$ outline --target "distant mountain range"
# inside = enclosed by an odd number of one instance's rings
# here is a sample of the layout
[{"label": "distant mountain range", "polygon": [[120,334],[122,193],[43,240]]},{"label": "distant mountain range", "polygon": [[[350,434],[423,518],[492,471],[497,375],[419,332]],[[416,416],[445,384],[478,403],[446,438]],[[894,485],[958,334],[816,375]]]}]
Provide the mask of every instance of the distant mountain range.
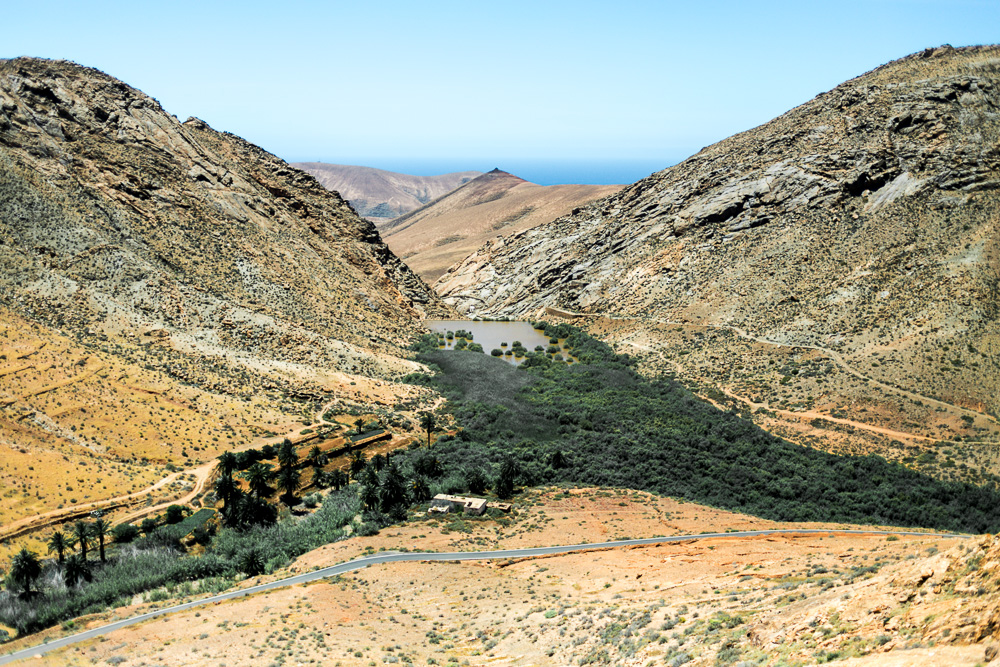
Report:
[{"label": "distant mountain range", "polygon": [[595,199],[612,194],[622,187],[618,185],[538,185],[501,170],[495,169],[489,173],[483,174],[441,197],[407,214],[390,221],[376,223],[386,243],[399,256],[419,275],[429,282],[433,282],[451,266],[461,261],[483,243],[492,238],[516,233],[562,216]]},{"label": "distant mountain range", "polygon": [[418,176],[386,171],[369,167],[312,162],[292,163],[292,165],[312,175],[327,189],[338,192],[362,216],[376,222],[389,220],[414,210],[468,182],[482,173],[478,171],[465,171],[433,176]]}]

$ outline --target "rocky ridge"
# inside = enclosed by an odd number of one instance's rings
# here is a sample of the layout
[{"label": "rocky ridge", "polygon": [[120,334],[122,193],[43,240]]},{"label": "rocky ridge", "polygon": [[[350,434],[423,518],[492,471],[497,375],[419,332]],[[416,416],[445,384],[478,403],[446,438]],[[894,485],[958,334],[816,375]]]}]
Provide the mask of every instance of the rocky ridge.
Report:
[{"label": "rocky ridge", "polygon": [[[518,317],[534,316],[544,308],[620,318],[603,335],[622,344],[657,330],[640,353],[659,350],[670,360],[660,366],[782,408],[848,413],[861,407],[878,413],[879,403],[906,401],[913,425],[928,426],[934,407],[919,398],[882,397],[865,378],[952,404],[976,424],[969,430],[959,424],[921,433],[930,440],[985,437],[998,411],[1000,240],[1000,47],[934,48],[887,64],[841,85],[759,127],[710,146],[685,161],[546,225],[487,243],[435,283],[436,290],[461,311]],[[728,326],[747,335],[739,342],[799,354],[814,348],[832,351],[856,371],[857,378],[835,367],[817,383],[800,370],[804,359],[768,358],[755,368],[743,368],[730,346],[736,336],[678,344],[672,326],[702,327],[699,339]],[[899,404],[887,416],[898,428]],[[796,395],[777,381],[802,387]]]},{"label": "rocky ridge", "polygon": [[[370,387],[392,393],[389,381],[418,367],[404,352],[422,317],[450,314],[439,298],[386,247],[372,224],[360,218],[340,196],[260,148],[193,118],[180,123],[152,98],[103,73],[68,62],[21,58],[0,61],[0,481],[5,491],[0,526],[20,518],[136,492],[176,471],[287,432],[311,421],[321,406],[361,415],[377,409],[389,417],[388,400],[369,398]],[[175,479],[177,494],[190,479]]]}]

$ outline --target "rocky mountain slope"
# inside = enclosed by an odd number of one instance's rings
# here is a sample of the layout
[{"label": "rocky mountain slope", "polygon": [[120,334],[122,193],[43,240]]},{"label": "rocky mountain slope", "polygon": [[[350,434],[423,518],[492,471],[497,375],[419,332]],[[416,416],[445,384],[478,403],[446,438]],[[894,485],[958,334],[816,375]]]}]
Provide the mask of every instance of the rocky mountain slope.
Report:
[{"label": "rocky mountain slope", "polygon": [[572,184],[543,186],[534,184],[497,168],[410,213],[380,224],[379,228],[389,247],[425,280],[433,281],[492,237],[516,233],[555,219],[595,199],[606,196],[620,189],[618,185],[580,185]]},{"label": "rocky mountain slope", "polygon": [[439,280],[435,289],[461,310],[522,317],[550,308],[588,314],[596,332],[645,357],[647,364],[674,372],[707,389],[718,400],[787,423],[790,436],[806,442],[819,433],[828,448],[872,446],[908,462],[939,466],[942,473],[975,480],[974,468],[995,470],[1000,380],[1000,296],[1000,47],[934,48],[888,64],[841,85],[768,123],[706,148],[685,161],[548,224],[490,242]]},{"label": "rocky mountain slope", "polygon": [[367,167],[316,162],[292,163],[291,165],[312,175],[327,189],[337,192],[352,205],[358,214],[378,223],[382,223],[414,210],[435,199],[442,196],[481,174],[477,171],[457,172],[433,176],[418,176],[393,172]]},{"label": "rocky mountain slope", "polygon": [[0,63],[0,178],[2,294],[4,301],[53,324],[106,331],[141,333],[162,329],[182,347],[264,353],[287,360],[336,363],[343,343],[394,350],[415,319],[428,310],[440,309],[438,299],[386,247],[371,224],[357,217],[343,199],[321,187],[315,179],[235,136],[215,131],[195,118],[181,124],[148,96],[96,71],[63,62],[20,59]]},{"label": "rocky mountain slope", "polygon": [[105,74],[67,62],[23,58],[0,61],[0,455],[5,496],[0,520],[140,489],[166,474],[160,466],[193,464],[271,433],[283,433],[315,401],[325,400],[364,377],[393,378],[415,368],[402,352],[423,316],[449,313],[435,294],[388,249],[373,226],[313,178],[238,137],[214,130],[195,118],[181,123],[150,97]]}]

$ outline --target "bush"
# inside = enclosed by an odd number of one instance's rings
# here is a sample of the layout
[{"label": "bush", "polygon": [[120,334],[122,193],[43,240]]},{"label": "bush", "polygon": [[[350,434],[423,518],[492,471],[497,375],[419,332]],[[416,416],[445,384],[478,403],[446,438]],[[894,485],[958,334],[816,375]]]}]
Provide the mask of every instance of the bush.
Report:
[{"label": "bush", "polygon": [[131,524],[121,524],[112,528],[110,532],[115,543],[122,544],[126,544],[130,543],[139,537],[139,529],[135,526]]},{"label": "bush", "polygon": [[175,504],[169,506],[166,511],[165,522],[168,524],[177,524],[183,520],[186,512],[186,508],[180,505]]}]

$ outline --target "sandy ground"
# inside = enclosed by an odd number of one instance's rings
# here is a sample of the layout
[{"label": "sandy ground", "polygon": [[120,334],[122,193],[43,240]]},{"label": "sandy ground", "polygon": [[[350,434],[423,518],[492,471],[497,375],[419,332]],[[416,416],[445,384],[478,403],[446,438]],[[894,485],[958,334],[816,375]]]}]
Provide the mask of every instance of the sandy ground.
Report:
[{"label": "sandy ground", "polygon": [[[597,550],[560,556],[496,562],[399,563],[371,568],[333,580],[285,589],[160,618],[45,657],[44,665],[372,665],[404,663],[477,665],[668,664],[684,655],[693,665],[727,664],[806,664],[866,656],[857,665],[974,664],[983,660],[984,645],[971,639],[923,641],[919,630],[928,615],[941,618],[960,613],[969,600],[942,592],[907,593],[904,584],[917,570],[931,569],[930,583],[951,563],[944,554],[969,549],[970,540],[874,535],[840,536],[818,535],[718,538],[651,547]],[[518,498],[513,513],[499,518],[419,517],[371,537],[351,539],[306,553],[280,575],[322,567],[381,549],[467,550],[606,540],[615,538],[775,527],[786,525],[636,492],[580,489],[529,492]],[[95,626],[148,609],[138,606],[82,621],[79,625]]]}]

